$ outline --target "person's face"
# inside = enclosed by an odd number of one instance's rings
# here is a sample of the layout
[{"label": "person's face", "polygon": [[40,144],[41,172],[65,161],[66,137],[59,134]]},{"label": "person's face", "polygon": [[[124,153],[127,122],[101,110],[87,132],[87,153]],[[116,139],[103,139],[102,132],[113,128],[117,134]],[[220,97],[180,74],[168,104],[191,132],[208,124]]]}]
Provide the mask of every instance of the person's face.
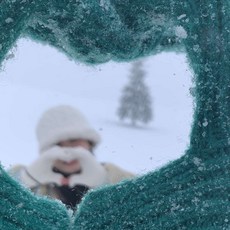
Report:
[{"label": "person's face", "polygon": [[[77,160],[71,160],[73,161],[67,162],[62,160],[57,159],[54,163],[54,167],[58,169],[63,172],[68,173],[73,173],[77,172],[81,170],[81,166],[80,161],[76,159]],[[63,147],[82,147],[90,151],[92,150],[92,146],[90,142],[86,140],[82,139],[77,139],[75,140],[70,140],[62,141],[58,143],[58,146]]]}]

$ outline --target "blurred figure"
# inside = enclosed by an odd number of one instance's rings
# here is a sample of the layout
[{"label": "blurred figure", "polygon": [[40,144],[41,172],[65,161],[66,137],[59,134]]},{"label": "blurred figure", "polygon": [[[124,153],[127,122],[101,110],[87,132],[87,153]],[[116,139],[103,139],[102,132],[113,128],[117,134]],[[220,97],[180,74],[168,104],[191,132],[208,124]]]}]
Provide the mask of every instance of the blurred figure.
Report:
[{"label": "blurred figure", "polygon": [[43,195],[58,199],[68,206],[74,209],[88,190],[94,188],[107,184],[114,184],[125,179],[132,178],[134,175],[110,163],[102,163],[98,162],[93,152],[94,149],[100,141],[100,135],[90,125],[83,115],[77,110],[69,106],[57,106],[46,111],[42,116],[38,123],[36,132],[39,145],[39,149],[40,155],[30,166],[16,166],[11,169],[10,173],[36,194]]}]

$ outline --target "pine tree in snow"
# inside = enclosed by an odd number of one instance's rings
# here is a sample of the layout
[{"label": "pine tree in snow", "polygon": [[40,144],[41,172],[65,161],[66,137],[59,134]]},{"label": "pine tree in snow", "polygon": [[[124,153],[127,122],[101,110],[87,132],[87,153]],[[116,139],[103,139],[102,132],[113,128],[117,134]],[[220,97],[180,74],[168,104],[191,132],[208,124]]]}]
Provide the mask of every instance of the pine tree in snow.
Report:
[{"label": "pine tree in snow", "polygon": [[138,61],[133,63],[131,70],[130,76],[130,80],[126,86],[124,87],[120,101],[120,106],[118,109],[118,115],[121,121],[122,120],[127,119],[131,120],[131,124],[135,126],[138,121],[143,123],[147,123],[152,120],[153,115],[152,112],[151,103],[151,99],[149,91],[149,88],[146,86],[144,81],[146,76],[145,72],[143,69],[143,63],[142,61]]}]

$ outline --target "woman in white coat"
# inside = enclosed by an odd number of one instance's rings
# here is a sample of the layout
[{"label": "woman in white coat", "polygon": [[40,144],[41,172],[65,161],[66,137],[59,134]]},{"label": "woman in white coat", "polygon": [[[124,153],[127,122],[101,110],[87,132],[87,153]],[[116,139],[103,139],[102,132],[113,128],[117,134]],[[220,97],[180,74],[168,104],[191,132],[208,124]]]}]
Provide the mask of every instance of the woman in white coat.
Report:
[{"label": "woman in white coat", "polygon": [[114,184],[126,179],[134,177],[133,174],[111,163],[104,163],[98,162],[93,152],[94,149],[100,141],[100,135],[90,125],[83,115],[77,110],[69,106],[57,106],[46,111],[42,116],[37,125],[37,135],[40,155],[33,163],[28,166],[14,166],[9,172],[37,195],[44,195],[61,200],[66,205],[74,209],[88,190],[108,184]]}]

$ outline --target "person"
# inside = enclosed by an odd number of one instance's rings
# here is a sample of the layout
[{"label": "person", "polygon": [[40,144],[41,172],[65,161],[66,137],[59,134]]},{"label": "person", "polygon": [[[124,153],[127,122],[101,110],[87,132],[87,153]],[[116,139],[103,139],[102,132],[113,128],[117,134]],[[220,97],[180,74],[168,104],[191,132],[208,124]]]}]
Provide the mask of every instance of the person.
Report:
[{"label": "person", "polygon": [[102,163],[97,160],[94,151],[95,147],[100,143],[100,136],[96,130],[92,128],[81,112],[74,108],[66,105],[62,105],[51,108],[44,113],[37,124],[37,137],[39,145],[39,157],[28,166],[17,165],[10,169],[10,174],[15,177],[27,187],[31,189],[35,194],[42,195],[61,200],[64,204],[73,209],[79,204],[83,196],[90,189],[96,188],[108,184],[114,184],[126,179],[134,177],[133,174],[111,163]]}]

